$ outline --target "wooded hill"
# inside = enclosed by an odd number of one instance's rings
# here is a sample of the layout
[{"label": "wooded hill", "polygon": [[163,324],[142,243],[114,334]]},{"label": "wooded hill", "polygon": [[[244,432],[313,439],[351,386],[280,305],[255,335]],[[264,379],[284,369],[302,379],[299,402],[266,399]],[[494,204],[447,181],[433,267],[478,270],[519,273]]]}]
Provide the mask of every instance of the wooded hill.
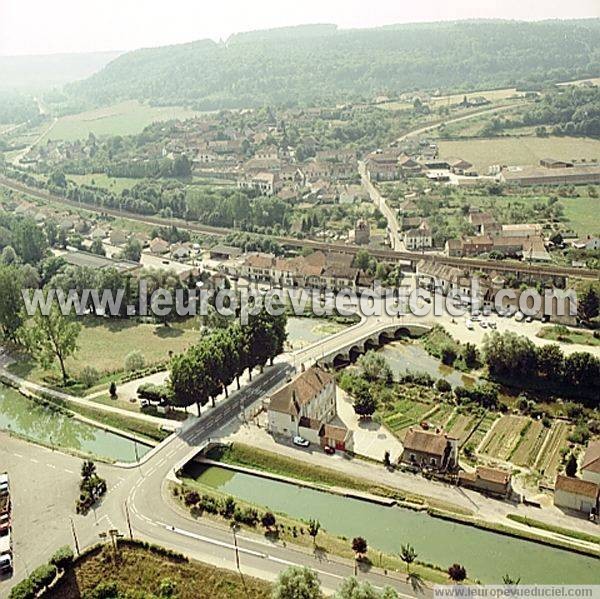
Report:
[{"label": "wooded hill", "polygon": [[239,34],[222,43],[205,40],[179,45],[133,51],[120,56],[98,73],[83,81],[68,85],[68,92],[80,100],[94,104],[106,104],[122,99],[148,100],[158,104],[183,104],[199,109],[251,107],[268,104],[287,105],[309,105],[314,103],[369,99],[380,93],[395,94],[415,89],[457,91],[514,86],[530,89],[547,83],[600,75],[600,19],[567,21],[522,22],[506,21],[471,21],[402,25],[360,30],[340,30],[334,25],[312,25]]}]

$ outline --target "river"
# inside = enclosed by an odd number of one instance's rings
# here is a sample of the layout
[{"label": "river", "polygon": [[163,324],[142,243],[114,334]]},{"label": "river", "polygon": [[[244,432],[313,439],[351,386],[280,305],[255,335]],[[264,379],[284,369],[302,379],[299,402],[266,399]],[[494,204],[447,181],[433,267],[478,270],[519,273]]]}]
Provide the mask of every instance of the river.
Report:
[{"label": "river", "polygon": [[13,432],[29,440],[67,450],[73,450],[85,454],[117,461],[128,462],[136,461],[136,456],[141,457],[152,448],[140,443],[135,443],[129,439],[66,416],[53,410],[44,407],[25,397],[10,387],[0,384],[0,429]]},{"label": "river", "polygon": [[428,354],[418,341],[410,340],[392,341],[379,348],[377,352],[385,358],[392,370],[395,378],[408,371],[415,372],[426,372],[435,379],[444,378],[454,386],[471,386],[476,382],[476,378],[472,376],[445,365],[437,358]]},{"label": "river", "polygon": [[[389,507],[236,472],[220,467],[200,468],[199,481],[208,486],[230,494],[244,500],[302,520],[317,519],[328,532],[351,539],[356,536],[363,536],[371,547],[390,553],[399,553],[402,544],[409,543],[415,547],[420,561],[436,564],[444,568],[455,562],[464,565],[470,578],[476,578],[487,583],[501,583],[505,574],[521,578],[521,583],[570,584],[600,584],[600,561],[594,558],[436,518],[423,513],[397,507]],[[371,559],[376,560],[376,554],[370,552]]]}]

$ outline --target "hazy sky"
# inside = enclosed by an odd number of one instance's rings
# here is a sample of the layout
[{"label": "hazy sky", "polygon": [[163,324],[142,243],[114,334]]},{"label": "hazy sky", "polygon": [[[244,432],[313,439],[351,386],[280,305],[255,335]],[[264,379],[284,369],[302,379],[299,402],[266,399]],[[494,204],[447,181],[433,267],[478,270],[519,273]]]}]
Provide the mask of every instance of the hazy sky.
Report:
[{"label": "hazy sky", "polygon": [[600,0],[428,0],[424,2],[407,0],[270,0],[0,0],[0,55],[37,54],[107,50],[124,50],[184,42],[208,37],[217,40],[236,32],[307,23],[335,23],[342,27],[366,27],[394,23],[475,18],[508,18],[530,20],[557,18],[600,17]]}]

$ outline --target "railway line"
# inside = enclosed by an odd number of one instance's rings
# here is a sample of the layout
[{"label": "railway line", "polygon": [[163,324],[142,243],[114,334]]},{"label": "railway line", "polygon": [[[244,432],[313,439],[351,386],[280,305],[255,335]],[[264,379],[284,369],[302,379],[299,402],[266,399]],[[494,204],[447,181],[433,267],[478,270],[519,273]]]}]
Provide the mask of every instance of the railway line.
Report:
[{"label": "railway line", "polygon": [[[600,278],[600,274],[597,270],[557,265],[540,265],[514,261],[499,261],[465,258],[448,257],[437,254],[369,248],[369,253],[376,258],[389,262],[408,263],[413,266],[418,262],[423,260],[437,264],[455,267],[470,271],[484,271],[517,274],[538,278],[575,278],[596,280]],[[178,219],[167,219],[73,201],[24,184],[0,175],[0,185],[36,198],[73,207],[142,223],[153,226],[163,226],[174,225],[191,232],[222,237],[240,230],[193,223]],[[363,248],[352,244],[335,243],[281,236],[271,236],[276,241],[287,248],[308,249],[355,254]]]}]

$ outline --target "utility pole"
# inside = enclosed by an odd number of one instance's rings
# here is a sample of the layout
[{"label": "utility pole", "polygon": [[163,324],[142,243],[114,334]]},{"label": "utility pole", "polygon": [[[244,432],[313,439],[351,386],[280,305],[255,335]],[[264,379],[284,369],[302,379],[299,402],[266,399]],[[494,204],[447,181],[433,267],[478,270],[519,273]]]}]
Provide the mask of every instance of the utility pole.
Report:
[{"label": "utility pole", "polygon": [[71,527],[75,545],[77,556],[79,556],[80,552],[80,550],[77,536],[73,520],[74,519],[70,518]]},{"label": "utility pole", "polygon": [[236,523],[232,521],[231,527],[233,535],[235,551],[236,563],[237,570],[240,571],[240,563],[239,550],[237,540],[237,535],[236,535],[238,527]]},{"label": "utility pole", "polygon": [[125,509],[127,522],[130,536],[130,539],[133,540],[133,536],[131,523],[127,500],[125,502]]}]

